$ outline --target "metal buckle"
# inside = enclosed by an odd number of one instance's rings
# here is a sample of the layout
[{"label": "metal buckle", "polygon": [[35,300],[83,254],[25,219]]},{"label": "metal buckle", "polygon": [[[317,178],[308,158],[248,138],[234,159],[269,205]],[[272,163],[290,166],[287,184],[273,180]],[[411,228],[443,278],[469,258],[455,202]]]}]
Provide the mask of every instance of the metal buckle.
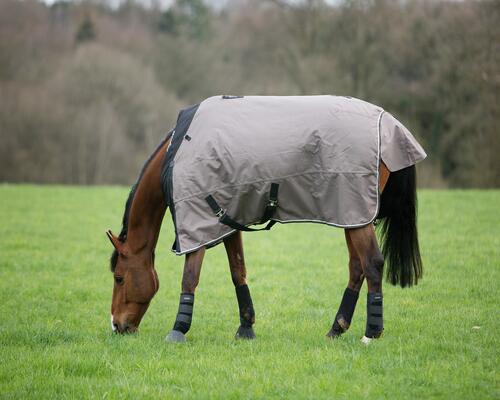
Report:
[{"label": "metal buckle", "polygon": [[268,206],[269,205],[271,207],[277,207],[278,205],[278,201],[276,200],[269,200]]},{"label": "metal buckle", "polygon": [[221,208],[219,208],[219,210],[215,213],[216,217],[220,218],[225,214],[225,210]]}]

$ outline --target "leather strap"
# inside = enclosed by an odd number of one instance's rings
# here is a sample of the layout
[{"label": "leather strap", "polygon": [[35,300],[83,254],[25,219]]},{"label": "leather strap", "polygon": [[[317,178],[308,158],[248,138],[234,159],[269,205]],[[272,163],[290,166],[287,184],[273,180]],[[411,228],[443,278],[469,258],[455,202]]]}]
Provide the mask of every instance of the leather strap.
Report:
[{"label": "leather strap", "polygon": [[219,219],[220,222],[234,229],[242,231],[251,232],[266,230],[270,230],[277,221],[271,220],[278,206],[278,198],[279,184],[275,183],[271,183],[271,186],[269,195],[269,199],[262,217],[259,223],[261,224],[270,221],[264,228],[251,228],[239,223],[229,216],[226,211],[218,204],[212,195],[208,195],[205,199],[214,213]]}]

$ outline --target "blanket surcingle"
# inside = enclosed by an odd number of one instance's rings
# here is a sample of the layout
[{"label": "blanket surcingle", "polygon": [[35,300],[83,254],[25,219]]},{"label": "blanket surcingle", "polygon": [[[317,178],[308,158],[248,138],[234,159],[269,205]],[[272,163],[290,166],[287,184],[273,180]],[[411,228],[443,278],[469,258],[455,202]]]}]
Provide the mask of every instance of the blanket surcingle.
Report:
[{"label": "blanket surcingle", "polygon": [[316,222],[344,228],[359,227],[371,223],[377,215],[379,204],[379,167],[381,159],[392,172],[415,164],[427,156],[412,135],[399,121],[379,107],[355,98],[325,95],[321,96],[218,96],[209,98],[180,112],[177,122],[162,168],[162,182],[168,205],[172,213],[176,234],[173,250],[176,254],[186,254],[204,246],[215,245],[236,229],[250,230],[248,226],[270,220],[276,222]]}]

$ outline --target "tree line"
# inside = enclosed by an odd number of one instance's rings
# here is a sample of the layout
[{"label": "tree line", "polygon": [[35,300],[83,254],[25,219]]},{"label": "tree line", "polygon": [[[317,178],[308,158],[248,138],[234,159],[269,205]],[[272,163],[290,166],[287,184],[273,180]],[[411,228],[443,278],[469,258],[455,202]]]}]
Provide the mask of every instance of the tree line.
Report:
[{"label": "tree line", "polygon": [[283,0],[232,0],[224,8],[214,8],[201,0],[176,0],[166,11],[154,6],[146,8],[132,1],[123,2],[118,8],[112,8],[105,0],[75,3],[60,1],[48,6],[34,0],[1,0],[0,8],[0,181],[81,184],[132,183],[147,156],[174,123],[179,109],[215,94],[307,95],[312,94],[334,94],[358,97],[382,106],[406,124],[424,146],[430,157],[419,168],[420,185],[431,187],[500,187],[500,44],[500,5],[495,0],[467,2],[419,0],[405,1],[375,0],[349,0],[333,3],[320,0],[289,1]]}]

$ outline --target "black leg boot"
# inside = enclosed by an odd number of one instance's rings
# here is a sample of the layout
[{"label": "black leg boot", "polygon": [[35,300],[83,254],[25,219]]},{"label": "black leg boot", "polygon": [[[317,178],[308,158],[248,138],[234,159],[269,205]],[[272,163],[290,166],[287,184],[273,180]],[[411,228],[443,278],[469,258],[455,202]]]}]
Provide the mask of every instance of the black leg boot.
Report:
[{"label": "black leg boot", "polygon": [[351,323],[352,317],[355,310],[356,304],[359,297],[359,293],[349,288],[346,288],[338,311],[331,329],[327,334],[328,337],[334,338],[338,337],[342,334],[347,331]]},{"label": "black leg boot", "polygon": [[237,331],[235,337],[237,339],[253,339],[256,337],[252,327],[255,321],[255,314],[251,297],[249,289],[247,285],[239,286],[235,288],[239,307],[240,321],[240,326]]},{"label": "black leg boot", "polygon": [[365,333],[365,337],[371,339],[375,338],[379,338],[382,334],[384,328],[383,325],[383,298],[382,293],[368,293],[367,298],[367,320]]},{"label": "black leg boot", "polygon": [[186,340],[184,335],[189,331],[191,325],[192,319],[193,310],[194,302],[194,294],[188,293],[182,293],[180,296],[179,307],[175,323],[173,328],[166,338],[167,341],[172,342],[185,342]]}]

